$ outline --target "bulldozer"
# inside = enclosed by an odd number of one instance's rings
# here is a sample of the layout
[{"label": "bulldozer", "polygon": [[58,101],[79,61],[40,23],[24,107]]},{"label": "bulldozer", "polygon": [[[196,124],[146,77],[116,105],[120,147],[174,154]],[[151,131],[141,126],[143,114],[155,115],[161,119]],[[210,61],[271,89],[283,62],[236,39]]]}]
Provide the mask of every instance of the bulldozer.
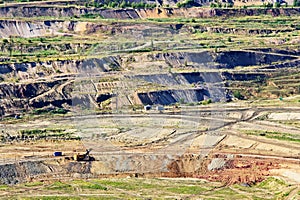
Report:
[{"label": "bulldozer", "polygon": [[95,160],[94,157],[93,157],[89,155],[91,150],[92,149],[86,149],[86,153],[82,154],[80,154],[78,153],[73,155],[73,160],[76,161],[93,161]]}]

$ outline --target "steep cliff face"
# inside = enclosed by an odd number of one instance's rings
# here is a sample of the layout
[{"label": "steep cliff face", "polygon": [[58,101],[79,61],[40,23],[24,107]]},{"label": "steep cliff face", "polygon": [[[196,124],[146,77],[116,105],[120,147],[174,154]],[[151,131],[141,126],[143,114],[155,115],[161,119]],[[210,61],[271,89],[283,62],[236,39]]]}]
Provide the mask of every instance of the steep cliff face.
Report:
[{"label": "steep cliff face", "polygon": [[163,90],[137,94],[140,100],[144,104],[153,104],[168,105],[183,101],[187,103],[191,102],[196,103],[205,100],[210,99],[215,102],[222,101],[227,101],[231,99],[231,95],[230,91],[226,89],[226,81],[241,81],[262,80],[266,78],[266,75],[262,73],[240,73],[218,72],[195,72],[193,73],[153,74],[154,75],[139,75],[134,78],[138,79],[143,80],[148,82],[165,86],[174,87],[190,87],[190,89],[180,90],[172,89],[174,90]]},{"label": "steep cliff face", "polygon": [[[56,20],[34,21],[10,20],[0,20],[0,38],[9,38],[10,36],[17,37],[31,38],[35,37],[44,36],[67,36],[72,37],[72,35],[77,34],[83,35],[84,34],[89,34],[100,33],[112,35],[121,35],[134,34],[140,37],[145,37],[151,35],[168,35],[173,34],[178,32],[182,27],[182,26],[170,24],[160,25],[154,24],[150,24],[138,26],[136,24],[123,22],[117,23],[94,22],[68,21]],[[184,30],[187,31],[187,28]]]},{"label": "steep cliff face", "polygon": [[300,13],[300,8],[289,8],[253,9],[250,8],[246,9],[217,9],[196,7],[188,8],[166,8],[144,9],[117,9],[113,10],[109,9],[93,8],[81,8],[74,6],[59,7],[47,6],[48,5],[40,6],[28,6],[10,6],[0,7],[0,17],[31,17],[35,16],[52,17],[79,17],[85,14],[99,14],[103,18],[127,19],[150,18],[182,17],[189,18],[207,17],[246,16],[255,16],[265,14],[275,16],[281,15],[284,16],[296,15]]},{"label": "steep cliff face", "polygon": [[296,59],[298,57],[286,55],[280,55],[265,53],[246,51],[232,51],[217,53],[208,52],[204,51],[205,52],[189,52],[167,53],[162,53],[156,54],[152,56],[148,56],[148,59],[152,61],[164,61],[174,67],[178,67],[186,65],[191,65],[197,68],[210,69],[215,68],[219,69],[224,68],[233,68],[237,66],[248,66],[265,64],[269,64],[280,61]]},{"label": "steep cliff face", "polygon": [[47,174],[52,173],[54,169],[53,165],[48,165],[40,161],[35,161],[37,162],[22,162],[10,164],[0,165],[0,180],[1,184],[6,184],[10,185],[25,182],[31,177],[34,177],[43,174]]},{"label": "steep cliff face", "polygon": [[104,18],[128,19],[133,18],[139,18],[139,16],[136,11],[137,10],[131,9],[109,10],[97,8],[79,8],[75,6],[64,7],[42,6],[28,6],[24,5],[26,6],[10,6],[0,7],[0,16],[3,17],[11,18],[18,17],[27,17],[25,18],[33,17],[37,17],[41,16],[46,17],[79,17],[82,15],[90,13],[91,14],[99,14]]},{"label": "steep cliff face", "polygon": [[[148,104],[153,105],[151,104],[168,105],[173,104],[180,101],[185,102],[199,102],[205,99],[209,99],[212,97],[207,90],[203,89],[195,89],[193,90],[174,90],[160,91],[145,93],[139,93],[138,95],[140,99],[143,104]],[[221,100],[219,99],[212,99],[215,101]]]},{"label": "steep cliff face", "polygon": [[121,67],[118,60],[118,57],[106,57],[104,58],[95,58],[87,59],[79,61],[75,60],[54,61],[40,62],[28,62],[24,63],[4,64],[0,64],[0,73],[5,76],[12,73],[16,78],[24,79],[33,78],[41,78],[51,74],[57,74],[66,73],[70,74],[79,73],[77,74],[84,73],[93,73],[97,74],[98,73],[111,71],[116,70]]},{"label": "steep cliff face", "polygon": [[[148,62],[152,64],[153,68],[156,66],[161,66],[167,68],[170,66],[173,68],[188,67],[200,69],[231,69],[238,66],[253,66],[271,64],[276,62],[280,62],[288,60],[296,60],[297,57],[286,55],[280,55],[267,53],[247,51],[237,51],[214,53],[205,51],[203,52],[178,52],[168,53],[146,54],[122,56],[112,56],[101,58],[92,58],[81,60],[48,61],[46,62],[31,62],[7,64],[0,64],[0,75],[4,78],[13,77],[22,80],[46,77],[51,74],[60,77],[66,74],[74,75],[75,74],[96,74],[121,70],[125,68],[129,65],[141,65]],[[169,77],[169,75],[165,77],[156,77],[158,82],[162,79],[173,79],[168,82],[171,83],[176,80],[177,82],[185,79],[178,76],[176,77]],[[208,73],[200,73],[204,81],[209,82],[209,77],[211,73],[207,72]],[[136,77],[146,77],[141,74]],[[151,77],[152,75],[147,76]]]},{"label": "steep cliff face", "polygon": [[6,20],[0,20],[0,37],[3,38],[7,38],[11,36],[15,36],[27,38],[33,37],[44,36],[62,35],[61,31],[66,32],[72,32],[79,33],[86,30],[84,25],[87,23],[83,22],[66,21],[58,20],[52,20],[38,21]]},{"label": "steep cliff face", "polygon": [[238,66],[248,66],[266,64],[270,64],[274,62],[282,61],[287,60],[292,60],[298,58],[296,57],[287,55],[283,55],[269,54],[255,52],[239,51],[232,51],[228,52],[221,53],[217,56],[216,61],[216,62],[224,64],[230,68],[232,68]]},{"label": "steep cliff face", "polygon": [[[148,4],[154,4],[158,6],[164,5],[165,6],[176,6],[177,3],[182,3],[186,1],[184,0],[128,0],[127,2],[131,3],[135,2],[133,3],[138,3],[142,2]],[[195,4],[198,5],[208,5],[209,1],[207,0],[194,0]],[[103,0],[96,0],[96,2],[102,3],[106,2]],[[121,0],[117,2],[122,2]]]},{"label": "steep cliff face", "polygon": [[[112,36],[120,36],[124,37],[128,35],[128,37],[134,35],[138,38],[147,38],[148,41],[150,37],[172,38],[174,34],[187,33],[189,34],[199,32],[233,34],[253,35],[276,34],[285,32],[288,33],[297,30],[297,25],[288,27],[284,29],[268,28],[269,29],[234,27],[218,27],[211,25],[172,23],[174,22],[160,24],[153,22],[154,23],[149,22],[145,24],[137,26],[137,25],[131,22],[116,22],[112,23],[108,22],[84,22],[75,19],[73,20],[56,20],[34,21],[10,20],[0,20],[0,38],[8,38],[11,36],[15,37],[15,36],[27,38],[43,36],[43,37],[58,36],[65,36],[74,37],[77,35],[89,35],[98,34],[111,37]],[[153,11],[147,11],[147,13],[140,13],[143,18],[151,17],[156,13]],[[108,18],[113,17],[115,16],[108,16]],[[115,12],[113,9],[111,12]]]}]

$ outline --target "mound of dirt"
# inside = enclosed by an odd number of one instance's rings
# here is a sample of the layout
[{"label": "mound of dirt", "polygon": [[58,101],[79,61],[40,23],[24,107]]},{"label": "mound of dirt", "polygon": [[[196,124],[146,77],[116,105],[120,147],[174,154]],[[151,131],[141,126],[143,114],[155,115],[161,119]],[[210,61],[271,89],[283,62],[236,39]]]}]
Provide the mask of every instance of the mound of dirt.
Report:
[{"label": "mound of dirt", "polygon": [[[243,183],[252,184],[258,182],[260,182],[270,175],[270,170],[275,169],[279,169],[281,164],[279,160],[259,158],[253,158],[237,156],[226,156],[214,155],[214,158],[201,159],[197,156],[191,155],[185,155],[180,158],[172,162],[168,165],[169,173],[164,175],[171,177],[191,177],[205,179],[211,181],[223,182],[228,185],[239,183]],[[196,171],[192,172],[192,167]]]}]

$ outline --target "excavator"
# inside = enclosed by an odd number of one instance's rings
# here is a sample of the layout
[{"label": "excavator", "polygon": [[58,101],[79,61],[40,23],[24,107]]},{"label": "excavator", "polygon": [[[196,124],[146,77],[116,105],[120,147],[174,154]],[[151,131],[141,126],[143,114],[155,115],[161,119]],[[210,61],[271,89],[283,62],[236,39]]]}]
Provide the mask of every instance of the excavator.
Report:
[{"label": "excavator", "polygon": [[89,155],[91,150],[92,149],[86,149],[86,153],[82,154],[80,154],[78,153],[73,155],[73,160],[78,161],[93,161],[95,160],[94,157],[93,157]]}]

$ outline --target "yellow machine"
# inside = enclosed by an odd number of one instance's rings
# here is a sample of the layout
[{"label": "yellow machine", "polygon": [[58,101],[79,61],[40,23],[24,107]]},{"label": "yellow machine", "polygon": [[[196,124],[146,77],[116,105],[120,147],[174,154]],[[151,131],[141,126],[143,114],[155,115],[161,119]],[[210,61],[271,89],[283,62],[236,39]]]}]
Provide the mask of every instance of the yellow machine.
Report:
[{"label": "yellow machine", "polygon": [[95,159],[89,155],[89,154],[91,150],[92,149],[87,150],[89,149],[86,149],[86,153],[84,154],[78,154],[80,153],[74,154],[73,159],[76,161],[92,161]]}]

